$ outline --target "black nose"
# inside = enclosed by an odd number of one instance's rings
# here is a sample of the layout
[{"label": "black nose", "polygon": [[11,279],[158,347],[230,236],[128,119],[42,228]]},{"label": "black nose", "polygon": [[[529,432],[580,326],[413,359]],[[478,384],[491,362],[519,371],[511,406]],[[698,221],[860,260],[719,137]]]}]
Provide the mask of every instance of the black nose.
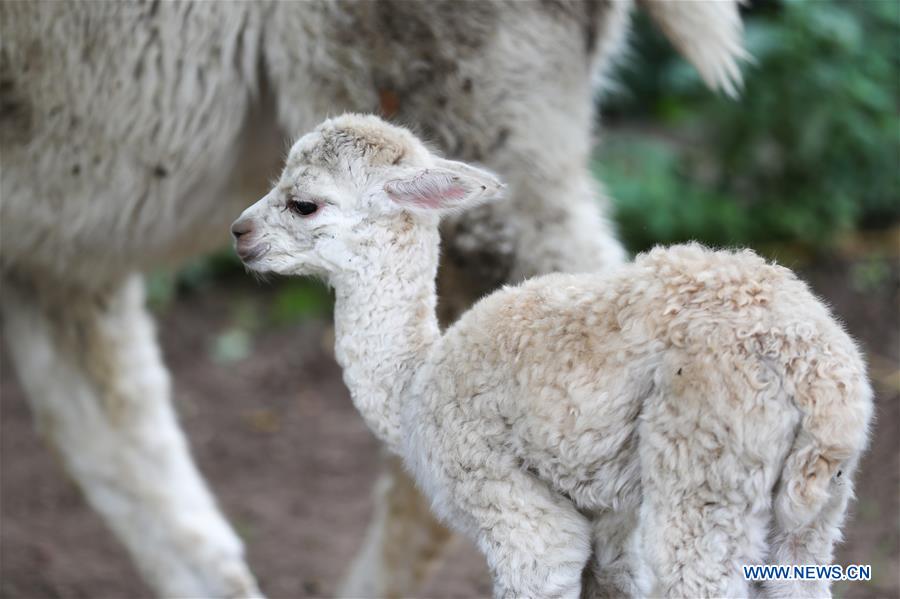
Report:
[{"label": "black nose", "polygon": [[248,219],[244,220],[239,220],[234,223],[231,228],[232,235],[237,239],[246,234],[253,233],[253,223]]}]

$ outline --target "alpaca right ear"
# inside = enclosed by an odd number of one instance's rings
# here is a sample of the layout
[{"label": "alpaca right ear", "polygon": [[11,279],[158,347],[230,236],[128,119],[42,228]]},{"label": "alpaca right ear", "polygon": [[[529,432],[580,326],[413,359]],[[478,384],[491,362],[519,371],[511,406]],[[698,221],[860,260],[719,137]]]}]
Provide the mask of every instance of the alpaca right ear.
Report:
[{"label": "alpaca right ear", "polygon": [[500,197],[505,186],[492,173],[456,161],[437,159],[434,167],[411,170],[406,176],[388,181],[384,186],[384,190],[390,199],[399,204],[412,209],[441,210],[460,210]]}]

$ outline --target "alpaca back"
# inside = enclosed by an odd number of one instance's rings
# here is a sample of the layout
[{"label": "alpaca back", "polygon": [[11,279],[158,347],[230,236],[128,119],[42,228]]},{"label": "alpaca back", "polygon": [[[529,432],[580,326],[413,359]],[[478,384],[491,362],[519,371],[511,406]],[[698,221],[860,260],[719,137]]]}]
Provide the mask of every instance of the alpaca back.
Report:
[{"label": "alpaca back", "polygon": [[871,413],[871,395],[859,351],[822,303],[787,269],[765,261],[752,252],[714,252],[695,244],[656,249],[605,275],[548,275],[486,297],[447,331],[434,371],[437,380],[430,409],[441,410],[441,402],[476,397],[455,407],[462,422],[498,421],[498,445],[508,446],[545,480],[586,509],[606,509],[634,503],[636,424],[652,394],[663,404],[675,402],[688,389],[709,422],[721,421],[721,429],[711,433],[750,460],[763,460],[768,473],[758,489],[765,494],[781,475],[777,517],[782,520],[802,505],[811,519],[828,497],[829,482],[843,463],[852,470],[852,460],[863,449]]}]

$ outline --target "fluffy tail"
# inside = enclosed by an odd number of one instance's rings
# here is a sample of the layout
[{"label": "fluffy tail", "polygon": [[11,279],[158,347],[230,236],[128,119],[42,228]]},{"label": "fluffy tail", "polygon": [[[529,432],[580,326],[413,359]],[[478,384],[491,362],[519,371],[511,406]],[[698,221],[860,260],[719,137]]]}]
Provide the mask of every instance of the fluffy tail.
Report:
[{"label": "fluffy tail", "polygon": [[703,79],[710,88],[721,91],[731,97],[737,97],[742,86],[740,63],[751,59],[743,45],[743,29],[739,11],[740,0],[638,0],[638,4],[646,11],[680,53],[696,67]]},{"label": "fluffy tail", "polygon": [[[769,564],[826,565],[831,563],[834,542],[839,541],[847,504],[853,495],[852,477],[860,456],[866,445],[872,412],[872,393],[861,360],[850,358],[839,360],[833,356],[809,363],[809,371],[795,390],[794,399],[802,415],[799,431],[785,462],[773,503],[774,521]],[[766,583],[767,597],[815,597],[830,596],[829,582],[822,581],[770,581]]]}]

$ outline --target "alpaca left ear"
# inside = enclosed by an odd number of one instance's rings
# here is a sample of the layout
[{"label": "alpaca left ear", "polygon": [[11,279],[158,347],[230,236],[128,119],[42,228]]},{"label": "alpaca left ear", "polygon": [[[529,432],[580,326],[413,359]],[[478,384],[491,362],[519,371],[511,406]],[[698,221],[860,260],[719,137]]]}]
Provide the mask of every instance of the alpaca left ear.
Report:
[{"label": "alpaca left ear", "polygon": [[455,210],[464,209],[500,197],[505,186],[492,173],[460,162],[436,158],[434,167],[410,171],[406,176],[388,181],[384,186],[384,190],[390,199],[399,204],[412,209],[441,210]]}]

